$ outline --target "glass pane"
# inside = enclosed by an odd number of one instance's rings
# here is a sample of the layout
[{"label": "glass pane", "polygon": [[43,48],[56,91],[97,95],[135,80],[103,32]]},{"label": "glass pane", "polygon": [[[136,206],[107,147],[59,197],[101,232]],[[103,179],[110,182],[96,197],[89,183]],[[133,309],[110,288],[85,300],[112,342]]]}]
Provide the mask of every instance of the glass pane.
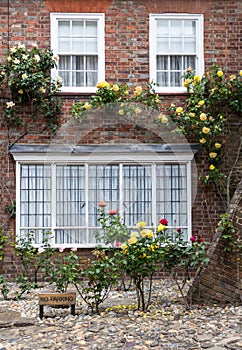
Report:
[{"label": "glass pane", "polygon": [[88,38],[90,39],[86,39],[85,42],[85,52],[92,52],[96,53],[97,51],[97,39],[95,38]]},{"label": "glass pane", "polygon": [[168,70],[168,56],[157,56],[157,70]]},{"label": "glass pane", "polygon": [[182,87],[183,81],[181,77],[182,76],[181,72],[174,72],[176,73],[171,72],[170,75],[170,86],[177,87]]},{"label": "glass pane", "polygon": [[82,72],[73,72],[72,74],[73,86],[75,86],[80,87],[85,86],[84,81],[84,73]]},{"label": "glass pane", "polygon": [[170,50],[172,53],[176,53],[177,52],[182,53],[182,39],[180,38],[171,38],[170,41]]},{"label": "glass pane", "polygon": [[71,57],[69,56],[60,55],[59,58],[59,67],[58,65],[59,70],[70,70],[71,68]]},{"label": "glass pane", "polygon": [[87,72],[86,77],[86,85],[89,87],[96,86],[97,81],[98,77],[98,76],[97,72]]},{"label": "glass pane", "polygon": [[181,71],[182,69],[182,56],[171,56],[170,59],[170,68],[171,72],[173,70],[177,70]]},{"label": "glass pane", "polygon": [[190,52],[191,53],[195,53],[196,51],[196,38],[187,38],[185,39],[184,40],[184,52],[186,53]]},{"label": "glass pane", "polygon": [[59,75],[62,79],[62,85],[68,87],[68,86],[72,86],[71,77],[71,72],[59,71],[59,73],[58,71]]},{"label": "glass pane", "polygon": [[70,21],[63,21],[59,20],[58,23],[58,33],[59,37],[62,36],[70,36]]},{"label": "glass pane", "polygon": [[84,22],[82,21],[72,21],[72,35],[74,36],[83,37],[84,35]]},{"label": "glass pane", "polygon": [[84,229],[67,229],[63,230],[60,229],[56,230],[55,241],[56,244],[71,244],[75,245],[80,243],[84,244],[87,243],[86,240],[86,230]]},{"label": "glass pane", "polygon": [[97,70],[98,68],[98,57],[96,56],[86,56],[86,69],[89,70]]},{"label": "glass pane", "polygon": [[134,226],[139,221],[146,221],[147,225],[151,225],[152,196],[151,185],[151,168],[148,166],[133,166],[123,165],[123,177],[124,199],[124,220],[126,225]]},{"label": "glass pane", "polygon": [[196,34],[196,21],[184,20],[184,36],[195,36]]},{"label": "glass pane", "polygon": [[84,51],[84,40],[79,38],[73,38],[72,41],[72,52],[80,53]]},{"label": "glass pane", "polygon": [[179,36],[181,37],[183,34],[182,24],[182,20],[171,20],[170,23],[170,36],[178,37]]},{"label": "glass pane", "polygon": [[168,36],[169,34],[169,21],[167,20],[157,20],[157,36]]},{"label": "glass pane", "polygon": [[160,84],[158,85],[162,87],[166,86],[170,86],[168,84],[168,73],[166,72],[157,72],[157,83]]},{"label": "glass pane", "polygon": [[196,57],[194,56],[184,56],[183,59],[183,68],[185,71],[188,67],[192,67],[195,71],[196,69]]},{"label": "glass pane", "polygon": [[86,21],[86,36],[97,36],[97,21]]},{"label": "glass pane", "polygon": [[157,52],[168,52],[169,50],[169,39],[167,38],[157,38]]},{"label": "glass pane", "polygon": [[84,57],[82,56],[72,56],[72,69],[75,70],[84,70]]},{"label": "glass pane", "polygon": [[105,201],[107,204],[107,211],[111,209],[119,209],[119,165],[89,165],[89,174],[88,178],[89,186],[89,222],[94,226],[98,226],[97,217],[98,219],[98,203],[101,201]]},{"label": "glass pane", "polygon": [[57,207],[56,211],[57,217],[57,226],[81,226],[85,224],[85,197],[84,174],[84,166],[57,166],[56,189],[56,199]]},{"label": "glass pane", "polygon": [[58,43],[58,51],[61,52],[70,52],[70,39],[68,38],[59,38]]}]

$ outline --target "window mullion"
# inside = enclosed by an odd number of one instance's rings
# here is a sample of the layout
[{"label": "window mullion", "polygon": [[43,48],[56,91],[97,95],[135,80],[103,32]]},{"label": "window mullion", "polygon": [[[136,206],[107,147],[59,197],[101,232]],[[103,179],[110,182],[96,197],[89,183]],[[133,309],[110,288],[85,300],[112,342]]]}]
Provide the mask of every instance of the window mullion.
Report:
[{"label": "window mullion", "polygon": [[88,225],[89,219],[89,185],[88,181],[89,175],[88,177],[89,169],[89,165],[87,164],[85,164],[85,198],[86,213],[85,216],[85,224],[86,238],[86,242],[89,242],[89,223]]},{"label": "window mullion", "polygon": [[52,187],[51,200],[51,230],[54,236],[51,240],[51,245],[55,244],[56,240],[56,225],[57,219],[56,221],[57,210],[56,205],[57,205],[56,201],[56,197],[57,193],[56,188],[57,184],[56,183],[56,163],[52,163],[51,166],[51,176],[52,176],[51,180],[52,184],[51,189]]},{"label": "window mullion", "polygon": [[123,164],[119,164],[119,186],[120,190],[119,197],[119,208],[121,217],[123,218],[124,204],[123,205],[124,196],[124,192],[123,194],[124,189],[123,180]]},{"label": "window mullion", "polygon": [[151,224],[154,226],[156,226],[157,222],[156,205],[156,165],[157,164],[153,163],[151,168],[152,170],[152,207],[151,220]]}]

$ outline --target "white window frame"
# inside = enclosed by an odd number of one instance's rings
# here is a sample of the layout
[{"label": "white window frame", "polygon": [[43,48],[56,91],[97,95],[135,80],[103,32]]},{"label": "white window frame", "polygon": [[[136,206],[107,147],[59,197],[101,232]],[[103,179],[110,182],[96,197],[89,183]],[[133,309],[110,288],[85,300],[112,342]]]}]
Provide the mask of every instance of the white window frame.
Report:
[{"label": "white window frame", "polygon": [[[51,165],[54,170],[56,165],[62,165],[71,164],[75,165],[80,164],[106,164],[115,163],[135,164],[133,163],[149,165],[154,169],[151,164],[162,164],[166,163],[171,164],[185,164],[187,171],[187,230],[188,240],[192,233],[192,216],[191,212],[192,206],[192,189],[191,176],[192,168],[193,152],[189,152],[185,151],[178,154],[172,152],[157,154],[153,152],[143,153],[131,152],[127,154],[128,152],[115,154],[103,152],[91,154],[77,154],[73,153],[69,154],[59,153],[50,153],[46,154],[42,153],[22,153],[18,151],[16,153],[11,151],[16,161],[16,233],[17,237],[21,237],[20,232],[20,211],[21,165],[26,164],[36,165],[38,164]],[[54,233],[57,228],[55,218],[55,199],[52,198],[53,209],[52,210],[52,227],[49,229]],[[152,214],[156,217],[155,193],[153,193],[154,196],[152,204]],[[92,247],[95,245],[88,243],[83,244],[81,243],[76,245],[81,248]],[[154,171],[152,171],[152,182],[156,180]],[[58,248],[59,244],[54,244],[54,239],[51,245]],[[64,244],[65,247],[72,247],[74,244]],[[52,177],[52,185],[55,185],[55,179]],[[39,243],[34,245],[38,247]],[[175,229],[175,226],[170,228]]]},{"label": "white window frame", "polygon": [[[62,19],[71,20],[93,20],[97,21],[98,27],[98,77],[97,82],[105,80],[105,44],[104,33],[105,29],[104,28],[105,22],[103,13],[50,13],[51,33],[51,48],[54,54],[58,54],[58,19],[64,20]],[[89,93],[93,93],[97,90],[95,86],[93,87],[77,87],[73,86],[69,87],[63,86],[60,91],[67,92],[76,92]],[[56,80],[58,77],[58,69],[52,69],[52,78]]]},{"label": "white window frame", "polygon": [[[167,13],[165,14],[150,14],[150,31],[149,36],[150,52],[149,56],[150,66],[150,81],[156,82],[156,66],[157,44],[156,39],[157,27],[156,29],[157,20],[162,19],[171,20],[176,19],[185,20],[189,19],[190,20],[194,20],[197,22],[196,29],[196,63],[197,67],[196,74],[201,76],[204,72],[204,35],[203,14],[183,14],[185,13],[177,14]],[[182,87],[160,87],[155,87],[157,93],[182,93],[186,92],[186,88]]]}]

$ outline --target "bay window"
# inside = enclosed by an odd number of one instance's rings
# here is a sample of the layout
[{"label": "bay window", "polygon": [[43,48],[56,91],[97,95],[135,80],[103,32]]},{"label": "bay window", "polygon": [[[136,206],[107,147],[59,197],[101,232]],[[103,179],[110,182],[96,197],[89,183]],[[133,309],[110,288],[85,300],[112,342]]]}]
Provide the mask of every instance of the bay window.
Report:
[{"label": "bay window", "polygon": [[[51,231],[53,235],[52,246],[58,245],[88,247],[96,245],[94,231],[99,229],[98,218],[98,202],[105,201],[107,205],[105,210],[117,209],[127,226],[134,227],[138,221],[145,221],[148,227],[155,227],[161,218],[166,218],[170,224],[168,228],[172,233],[177,227],[181,227],[187,239],[191,233],[191,163],[193,156],[193,152],[183,152],[178,149],[178,153],[164,151],[161,145],[157,145],[155,149],[148,146],[140,152],[132,152],[132,148],[112,147],[118,153],[110,151],[110,146],[94,153],[90,151],[91,146],[87,146],[87,151],[83,145],[80,150],[66,156],[51,151],[46,154],[39,152],[28,152],[28,146],[14,146],[11,151],[17,163],[16,179],[17,187],[17,211],[16,215],[17,235],[24,237],[34,232],[35,244],[40,244],[46,231]],[[33,147],[36,151],[38,146]]]}]

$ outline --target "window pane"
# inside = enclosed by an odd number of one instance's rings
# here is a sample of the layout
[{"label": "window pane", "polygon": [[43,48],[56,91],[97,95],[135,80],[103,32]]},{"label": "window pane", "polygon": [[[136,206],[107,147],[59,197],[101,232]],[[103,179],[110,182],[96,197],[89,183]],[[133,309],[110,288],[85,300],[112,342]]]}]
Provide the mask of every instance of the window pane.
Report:
[{"label": "window pane", "polygon": [[195,71],[196,69],[196,57],[194,56],[184,56],[183,59],[183,70],[185,71],[188,67],[192,67]]},{"label": "window pane", "polygon": [[97,21],[86,21],[86,36],[97,36]]},{"label": "window pane", "polygon": [[82,21],[72,21],[72,35],[74,36],[83,37],[84,35],[84,22]]},{"label": "window pane", "polygon": [[86,69],[89,70],[97,70],[98,68],[98,57],[96,56],[86,56]]},{"label": "window pane", "polygon": [[58,44],[58,48],[59,52],[70,52],[71,48],[70,43],[70,39],[68,38],[59,38]]},{"label": "window pane", "polygon": [[88,72],[86,75],[86,86],[92,86],[96,85],[98,77],[98,76],[97,72]]},{"label": "window pane", "polygon": [[51,196],[51,170],[49,166],[39,165],[21,165],[21,172],[20,195],[20,223],[22,227],[42,227],[51,226],[51,204],[50,200]]},{"label": "window pane", "polygon": [[59,69],[62,70],[70,70],[71,68],[71,57],[69,56],[60,55],[59,60]]},{"label": "window pane", "polygon": [[[82,87],[80,86],[85,86],[84,79],[84,73],[82,72],[73,72],[72,75],[73,86]],[[92,84],[91,86],[93,86]]]},{"label": "window pane", "polygon": [[182,22],[184,21],[180,20],[171,20],[170,23],[170,33],[169,33],[171,37],[176,37],[180,36],[180,38],[183,34]]},{"label": "window pane", "polygon": [[168,36],[169,32],[169,21],[167,20],[157,20],[157,36]]},{"label": "window pane", "polygon": [[90,165],[89,168],[88,186],[89,190],[89,224],[92,226],[99,226],[97,221],[98,215],[98,203],[101,201],[105,201],[107,204],[107,210],[119,208],[119,165]]},{"label": "window pane", "polygon": [[73,38],[72,41],[72,52],[75,53],[80,53],[84,52],[84,40],[79,38]]},{"label": "window pane", "polygon": [[177,70],[181,71],[182,69],[182,57],[180,56],[171,56],[170,59],[170,69],[173,70]]},{"label": "window pane", "polygon": [[182,53],[182,39],[180,38],[171,38],[170,49],[171,52],[174,53]]},{"label": "window pane", "polygon": [[90,39],[86,39],[85,42],[85,52],[90,53],[97,53],[97,39],[95,38],[88,38]]},{"label": "window pane", "polygon": [[187,193],[186,170],[186,165],[157,165],[157,202],[156,206],[157,210],[157,222],[161,217],[166,217],[169,222],[169,226],[173,226],[175,227],[187,225],[185,218],[187,218]]},{"label": "window pane", "polygon": [[167,72],[158,72],[157,75],[157,82],[159,85],[160,86],[164,86],[162,87],[169,86],[168,82],[169,82],[168,78],[169,76]]},{"label": "window pane", "polygon": [[69,36],[70,36],[70,21],[60,21],[59,19],[58,24],[58,31],[59,37],[62,36],[66,37]]},{"label": "window pane", "polygon": [[73,70],[84,70],[84,57],[82,56],[72,56],[72,66]]},{"label": "window pane", "polygon": [[162,52],[168,52],[170,51],[169,44],[169,39],[167,38],[157,38],[157,53]]},{"label": "window pane", "polygon": [[124,220],[125,224],[131,226],[135,225],[139,221],[146,221],[148,225],[151,225],[152,192],[151,187],[151,170],[150,166],[131,166],[125,165],[123,168],[123,176],[124,198]]},{"label": "window pane", "polygon": [[184,20],[184,36],[195,36],[196,34],[196,21]]},{"label": "window pane", "polygon": [[194,53],[196,52],[196,39],[194,38],[186,38],[184,41],[184,52],[187,53],[187,52]]},{"label": "window pane", "polygon": [[84,170],[84,166],[75,166],[71,165],[69,166],[57,166],[56,171],[57,171],[56,180],[56,201],[57,207],[56,214],[57,226],[83,226],[85,223],[85,189]]},{"label": "window pane", "polygon": [[157,70],[168,70],[168,56],[157,56]]}]

